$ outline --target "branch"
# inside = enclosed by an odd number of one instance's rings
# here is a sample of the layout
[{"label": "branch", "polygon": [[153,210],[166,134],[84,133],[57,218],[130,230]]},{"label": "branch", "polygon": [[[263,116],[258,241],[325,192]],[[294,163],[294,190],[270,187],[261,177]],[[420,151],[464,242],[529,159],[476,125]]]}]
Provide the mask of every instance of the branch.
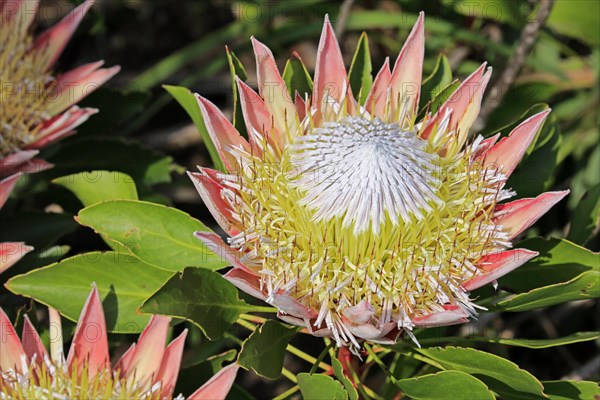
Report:
[{"label": "branch", "polygon": [[545,24],[551,12],[553,6],[554,0],[540,0],[539,5],[539,9],[534,19],[528,22],[522,30],[517,48],[511,57],[496,84],[493,88],[494,96],[489,96],[483,105],[477,121],[475,125],[476,129],[481,129],[490,114],[498,107],[507,91],[513,83],[531,51],[539,35],[540,31]]}]

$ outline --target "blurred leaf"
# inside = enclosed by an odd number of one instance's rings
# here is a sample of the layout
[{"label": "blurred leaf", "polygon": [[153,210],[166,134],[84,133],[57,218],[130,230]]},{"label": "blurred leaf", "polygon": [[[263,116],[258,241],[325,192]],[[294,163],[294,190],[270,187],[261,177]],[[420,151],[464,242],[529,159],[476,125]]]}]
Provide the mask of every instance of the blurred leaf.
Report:
[{"label": "blurred leaf", "polygon": [[17,214],[0,217],[0,226],[4,227],[0,231],[0,242],[9,241],[23,241],[39,250],[48,248],[63,236],[74,231],[78,227],[72,216],[67,214],[47,213],[22,211]]},{"label": "blurred leaf", "polygon": [[446,400],[450,394],[453,400],[495,399],[492,393],[483,382],[467,373],[459,371],[443,371],[433,374],[423,375],[415,378],[403,379],[396,382],[396,384],[402,391],[406,395],[415,400]]},{"label": "blurred leaf", "polygon": [[344,373],[342,365],[340,361],[336,357],[332,357],[331,360],[332,366],[334,373],[335,377],[342,383],[348,395],[349,400],[358,400],[358,393],[352,382]]},{"label": "blurred leaf", "polygon": [[583,272],[592,270],[600,271],[600,255],[564,239],[551,238],[547,240],[543,238],[533,238],[519,242],[515,247],[528,249],[539,252],[539,255],[505,276],[499,279],[499,286],[508,288],[519,293],[528,291],[537,288],[571,280]]},{"label": "blurred leaf", "polygon": [[173,317],[186,319],[199,327],[207,338],[214,340],[220,338],[238,318],[241,313],[251,311],[255,308],[239,299],[237,289],[218,273],[208,270],[196,268],[186,268],[180,273],[173,275],[162,287],[146,300],[140,309],[140,312],[165,315]]},{"label": "blurred leaf", "polygon": [[[453,22],[443,18],[427,18],[425,24],[427,33],[432,36],[436,36],[441,37],[445,36],[453,38],[454,42],[463,42],[484,48],[489,51],[494,51],[503,56],[507,57],[511,55],[513,51],[513,46],[484,37],[477,31],[462,27]],[[418,15],[404,11],[378,10],[357,10],[349,14],[346,26],[347,31],[392,28],[400,28],[411,29],[417,19]]]},{"label": "blurred leaf", "polygon": [[587,242],[594,233],[597,232],[600,225],[600,184],[597,184],[585,193],[582,197],[577,208],[574,210],[568,237],[568,239],[576,243],[583,245]]},{"label": "blurred leaf", "polygon": [[504,345],[534,349],[541,349],[548,348],[570,344],[584,342],[598,339],[600,336],[600,332],[579,332],[572,335],[557,338],[547,339],[496,338],[481,336],[455,337],[441,337],[425,339],[419,339],[419,344],[423,346],[432,345],[438,345],[441,343],[449,343],[459,345],[472,345],[477,342]]},{"label": "blurred leaf", "polygon": [[349,79],[353,95],[358,98],[360,93],[359,103],[364,104],[371,88],[373,82],[371,58],[370,54],[368,38],[366,32],[363,32],[360,37],[352,60],[349,72]]},{"label": "blurred leaf", "polygon": [[467,0],[441,0],[444,4],[452,6],[455,12],[471,18],[478,17],[519,26],[524,24],[524,13],[521,8],[522,3],[512,0],[482,0],[475,2]]},{"label": "blurred leaf", "polygon": [[283,324],[274,320],[267,320],[264,324],[260,325],[244,342],[238,358],[238,364],[243,367],[254,372],[260,376],[270,379],[277,379],[281,374],[282,369],[287,346],[290,340],[299,330],[299,328]]},{"label": "blurred leaf", "polygon": [[562,381],[542,381],[544,388],[544,392],[548,395],[551,400],[562,400],[585,399],[596,399],[600,398],[600,389],[597,382],[581,381],[573,381],[566,380]]},{"label": "blurred leaf", "polygon": [[476,377],[482,381],[491,389],[503,397],[513,399],[538,399],[544,396],[542,392],[543,388],[542,384],[531,374],[510,361],[492,354],[469,348],[449,347],[445,348],[439,348],[417,349],[416,351],[433,360],[446,370],[455,370],[467,373]]},{"label": "blurred leaf", "polygon": [[142,332],[150,317],[138,313],[137,308],[170,277],[170,273],[147,264],[132,256],[115,252],[93,252],[78,255],[50,265],[10,279],[6,285],[8,289],[17,294],[33,298],[41,303],[54,308],[70,320],[77,322],[84,303],[90,292],[92,282],[96,283],[103,302],[108,331],[116,333],[135,333]]},{"label": "blurred leaf", "polygon": [[74,174],[54,179],[52,182],[68,189],[75,194],[85,207],[105,200],[120,199],[138,200],[135,183],[131,177],[125,174],[114,171],[91,171]]},{"label": "blurred leaf", "polygon": [[128,200],[111,200],[88,207],[80,211],[76,218],[79,223],[89,227],[126,247],[137,257],[143,261],[156,267],[171,271],[180,271],[187,266],[217,270],[229,265],[205,246],[202,242],[194,237],[194,231],[209,231],[200,221],[179,210],[152,203]]},{"label": "blurred leaf", "polygon": [[187,88],[175,86],[163,85],[163,88],[171,94],[186,111],[193,121],[200,134],[205,145],[209,152],[215,168],[226,173],[226,169],[213,142],[212,141],[205,125],[202,114],[195,95]]},{"label": "blurred leaf", "polygon": [[600,297],[600,272],[596,271],[587,271],[567,282],[541,287],[528,292],[516,295],[506,300],[501,301],[494,306],[490,308],[490,311],[523,311],[545,307],[566,302],[596,298]]},{"label": "blurred leaf", "polygon": [[311,95],[313,88],[313,82],[311,77],[300,58],[294,54],[286,63],[282,76],[290,95],[290,99],[295,100],[296,91],[304,100],[304,95],[307,94]]},{"label": "blurred leaf", "polygon": [[230,70],[232,81],[232,87],[234,103],[233,121],[233,125],[241,135],[247,137],[247,133],[238,91],[235,77],[238,77],[243,81],[247,81],[247,75],[242,63],[233,52],[226,47],[227,58]]},{"label": "blurred leaf", "polygon": [[221,48],[222,44],[231,41],[243,33],[246,28],[243,20],[231,23],[220,29],[202,37],[198,40],[164,58],[159,62],[145,71],[133,80],[132,84],[136,87],[145,90],[149,89],[167,80],[172,75],[187,64],[201,56],[216,48]]},{"label": "blurred leaf", "polygon": [[151,98],[151,94],[145,91],[112,89],[103,87],[96,90],[84,99],[78,105],[81,107],[89,107],[98,108],[101,112],[96,116],[92,116],[89,121],[77,128],[78,135],[120,134],[120,130],[114,128],[125,123],[143,111],[146,104]]},{"label": "blurred leaf", "polygon": [[141,147],[137,144],[116,139],[107,139],[86,138],[72,141],[59,144],[58,151],[43,158],[56,165],[52,169],[36,174],[40,179],[47,180],[84,171],[99,170],[107,170],[123,172],[132,177],[135,182],[151,185],[170,181],[170,168],[171,158]]},{"label": "blurred leaf", "polygon": [[596,45],[600,44],[600,32],[598,29],[598,15],[600,15],[600,2],[583,0],[557,0],[554,4],[547,23],[548,27],[562,34],[574,37],[590,45]]},{"label": "blurred leaf", "polygon": [[[448,60],[446,56],[442,54],[440,54],[437,59],[436,64],[432,72],[423,82],[421,90],[421,94],[419,108],[421,111],[431,101],[440,95],[443,90],[448,87],[452,81],[452,71]],[[437,104],[436,111],[438,106]]]},{"label": "blurred leaf", "polygon": [[328,376],[320,374],[315,374],[301,373],[297,375],[298,385],[302,394],[302,398],[306,400],[320,400],[324,399],[335,400],[345,400],[349,398],[341,383]]},{"label": "blurred leaf", "polygon": [[[508,91],[502,99],[500,104],[492,113],[488,118],[484,132],[495,132],[502,127],[506,125],[507,121],[511,121],[520,122],[524,110],[528,110],[543,103],[548,102],[551,97],[558,92],[556,86],[547,82],[526,82],[514,84]],[[505,134],[509,134],[506,130]]]}]

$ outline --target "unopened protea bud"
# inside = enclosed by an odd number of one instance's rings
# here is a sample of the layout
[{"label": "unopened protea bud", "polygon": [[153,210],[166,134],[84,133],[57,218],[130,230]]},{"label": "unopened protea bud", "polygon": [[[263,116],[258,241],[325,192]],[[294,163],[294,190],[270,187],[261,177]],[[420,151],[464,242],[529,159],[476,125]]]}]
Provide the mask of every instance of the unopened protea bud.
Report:
[{"label": "unopened protea bud", "polygon": [[[165,348],[170,318],[161,316],[153,316],[137,342],[126,351],[115,365],[111,366],[106,326],[101,300],[98,291],[94,286],[83,308],[71,346],[65,359],[62,352],[62,335],[58,313],[50,309],[53,335],[49,353],[43,345],[40,336],[26,316],[21,340],[4,312],[0,307],[0,332],[2,339],[0,343],[0,399],[119,399],[128,400],[171,399],[180,367],[187,329]],[[188,398],[192,400],[213,399],[224,399],[236,378],[238,364],[231,364],[220,371]]]}]

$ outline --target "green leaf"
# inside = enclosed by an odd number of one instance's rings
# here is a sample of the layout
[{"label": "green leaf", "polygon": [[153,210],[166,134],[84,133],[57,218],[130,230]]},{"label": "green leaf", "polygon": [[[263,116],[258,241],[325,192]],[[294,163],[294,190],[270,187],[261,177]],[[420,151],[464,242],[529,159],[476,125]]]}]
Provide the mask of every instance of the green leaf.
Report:
[{"label": "green leaf", "polygon": [[466,373],[458,371],[443,371],[435,374],[424,375],[419,377],[399,380],[395,383],[402,391],[406,395],[415,400],[444,400],[450,397],[454,400],[491,399],[496,399],[485,384],[478,379]]},{"label": "green leaf", "polygon": [[595,400],[600,399],[600,389],[597,382],[583,381],[573,381],[566,380],[562,381],[542,381],[544,388],[544,392],[548,395],[551,400],[563,400],[586,399]]},{"label": "green leaf", "polygon": [[578,332],[574,334],[562,337],[549,339],[545,339],[497,338],[481,336],[455,337],[440,337],[436,338],[418,339],[421,346],[433,345],[438,345],[441,343],[450,343],[460,345],[473,345],[474,342],[496,344],[535,349],[542,349],[595,340],[600,338],[600,332]]},{"label": "green leaf", "polygon": [[510,361],[495,355],[477,350],[468,348],[451,347],[439,348],[415,349],[420,353],[433,360],[443,369],[460,371],[474,376],[481,380],[492,390],[504,397],[512,399],[537,399],[545,397],[542,392],[543,388],[542,384],[531,374]]},{"label": "green leaf", "polygon": [[[430,113],[435,113],[441,105],[445,103],[456,90],[460,86],[460,82],[458,80],[454,80],[454,81],[450,83],[441,89],[438,95],[435,96],[431,102],[429,109]],[[424,110],[421,111],[424,113]]]},{"label": "green leaf", "polygon": [[129,175],[114,171],[99,171],[83,172],[54,179],[53,183],[57,184],[66,188],[75,194],[85,207],[106,200],[123,199],[138,200],[135,183]]},{"label": "green leaf", "polygon": [[569,281],[584,272],[592,270],[600,271],[600,255],[564,239],[551,238],[547,240],[543,238],[533,238],[519,242],[516,247],[529,249],[539,252],[539,255],[507,275],[499,279],[500,287],[508,288],[519,293],[525,292],[533,289]]},{"label": "green leaf", "polygon": [[452,82],[452,71],[448,60],[446,56],[442,54],[440,54],[437,59],[436,64],[432,72],[423,82],[421,90],[421,95],[420,99],[419,110],[423,108],[431,101],[438,96],[442,91],[445,88]]},{"label": "green leaf", "polygon": [[151,185],[170,181],[171,159],[155,152],[141,147],[137,144],[117,139],[84,138],[59,144],[58,151],[43,158],[54,164],[54,168],[35,175],[41,179],[47,180],[84,171],[101,170],[119,171],[127,174],[132,177],[135,182]]},{"label": "green leaf", "polygon": [[306,93],[310,95],[313,89],[313,82],[311,77],[300,58],[295,53],[286,63],[282,76],[288,90],[291,99],[294,100],[296,92],[303,98]]},{"label": "green leaf", "polygon": [[600,272],[596,271],[587,271],[569,281],[534,289],[528,292],[516,295],[506,300],[500,302],[490,308],[490,311],[522,311],[546,307],[566,302],[596,298],[600,297]]},{"label": "green leaf", "polygon": [[371,57],[370,54],[367,32],[363,32],[360,37],[354,54],[349,72],[349,79],[352,91],[355,97],[361,95],[358,99],[360,104],[364,104],[367,98],[373,82]]},{"label": "green leaf", "polygon": [[108,331],[119,333],[137,333],[143,331],[150,317],[138,313],[137,308],[170,277],[170,273],[147,264],[132,256],[115,252],[93,252],[75,256],[50,265],[10,279],[6,285],[8,289],[17,294],[33,298],[43,304],[55,308],[68,319],[77,321],[84,303],[90,292],[92,282],[96,283],[103,303]]},{"label": "green leaf", "polygon": [[243,367],[254,372],[260,376],[270,379],[277,379],[281,374],[282,369],[287,346],[291,338],[298,332],[299,328],[286,325],[273,320],[268,320],[256,329],[244,342],[238,358],[238,364]]},{"label": "green leaf", "polygon": [[320,374],[315,374],[301,373],[297,375],[298,385],[302,394],[303,399],[308,400],[320,400],[324,399],[337,400],[344,400],[348,399],[348,395],[344,389],[341,383],[328,376]]},{"label": "green leaf", "polygon": [[241,135],[247,137],[247,132],[244,119],[235,77],[237,77],[243,81],[247,81],[247,75],[242,63],[233,52],[226,47],[227,58],[230,70],[232,81],[232,87],[234,102],[233,125]]},{"label": "green leaf", "polygon": [[238,318],[241,313],[252,311],[253,307],[238,298],[238,292],[236,288],[218,273],[209,270],[194,268],[186,268],[180,273],[175,274],[159,289],[146,300],[140,309],[141,312],[165,315],[185,319],[197,325],[210,340],[215,340],[221,337]]},{"label": "green leaf", "polygon": [[593,187],[584,193],[580,201],[578,206],[574,211],[569,232],[568,239],[583,246],[600,227],[600,184],[598,184]]},{"label": "green leaf", "polygon": [[600,33],[597,28],[598,26],[598,15],[600,15],[600,2],[583,0],[557,0],[554,4],[548,20],[548,26],[559,33],[574,37],[583,41],[591,45],[596,45],[600,44]]},{"label": "green leaf", "polygon": [[226,169],[213,142],[212,141],[205,125],[201,111],[196,99],[189,89],[182,87],[166,85],[162,87],[173,96],[177,101],[185,110],[191,118],[199,132],[205,145],[209,152],[215,168],[226,173]]},{"label": "green leaf", "polygon": [[147,202],[127,200],[113,200],[96,204],[81,210],[76,218],[79,223],[89,227],[128,248],[132,253],[143,261],[157,267],[171,271],[179,271],[188,266],[217,270],[229,264],[212,252],[200,241],[193,236],[194,231],[209,231],[202,223],[185,213],[174,208]]},{"label": "green leaf", "polygon": [[337,358],[333,357],[331,358],[332,366],[333,370],[336,378],[342,383],[348,395],[349,400],[358,400],[358,393],[352,382],[344,373],[342,365],[340,361]]}]

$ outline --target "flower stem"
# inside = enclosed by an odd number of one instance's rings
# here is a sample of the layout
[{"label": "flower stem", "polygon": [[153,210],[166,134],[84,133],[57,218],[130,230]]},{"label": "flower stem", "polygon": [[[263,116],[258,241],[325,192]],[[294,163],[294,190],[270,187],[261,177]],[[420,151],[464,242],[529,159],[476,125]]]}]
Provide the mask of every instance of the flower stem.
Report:
[{"label": "flower stem", "polygon": [[297,379],[295,375],[290,371],[284,367],[282,369],[282,375],[292,382],[292,383],[297,384]]},{"label": "flower stem", "polygon": [[329,365],[306,353],[295,347],[291,345],[288,345],[286,350],[311,364],[316,365],[320,368],[325,371],[330,371],[332,367]]},{"label": "flower stem", "polygon": [[294,386],[286,391],[273,398],[273,400],[282,400],[286,399],[290,397],[299,390],[299,386],[297,385]]}]

